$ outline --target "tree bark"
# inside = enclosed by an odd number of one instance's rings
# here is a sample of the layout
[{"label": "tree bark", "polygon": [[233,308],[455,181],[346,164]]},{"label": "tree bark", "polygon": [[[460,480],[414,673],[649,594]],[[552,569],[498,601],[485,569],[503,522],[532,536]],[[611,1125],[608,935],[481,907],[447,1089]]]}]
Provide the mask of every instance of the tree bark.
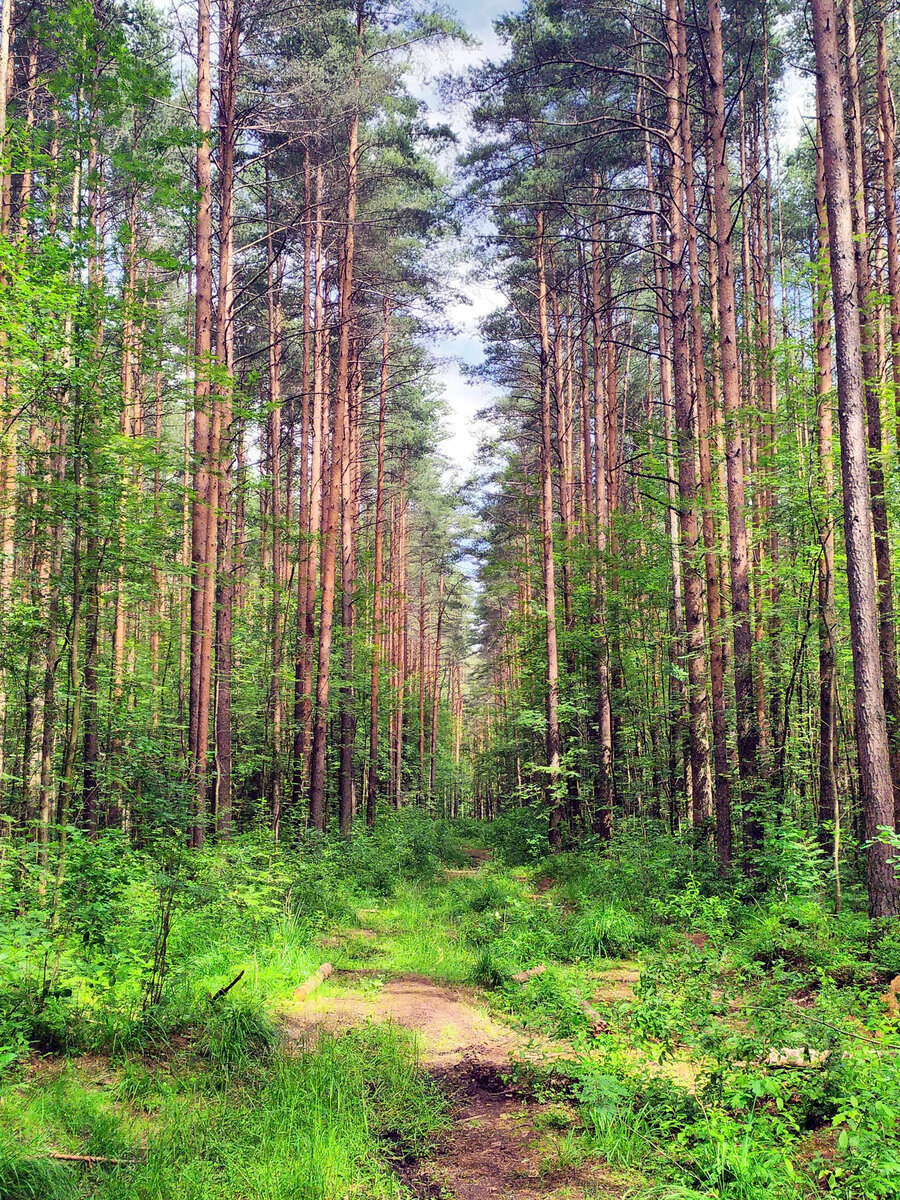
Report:
[{"label": "tree bark", "polygon": [[383,639],[382,620],[384,561],[384,500],[386,432],[386,413],[389,381],[391,320],[389,295],[385,293],[383,304],[383,323],[376,462],[376,486],[374,532],[372,651],[370,678],[369,751],[366,802],[366,821],[369,828],[374,827],[379,790],[378,771],[379,731],[379,697],[382,644]]},{"label": "tree bark", "polygon": [[887,729],[882,689],[875,573],[872,552],[872,519],[867,464],[864,383],[848,154],[840,81],[840,61],[834,0],[811,0],[829,233],[833,307],[836,339],[844,521],[855,689],[854,704],[865,832],[870,842],[866,853],[869,908],[873,916],[897,915],[900,910],[900,893],[891,860],[894,852],[877,839],[880,827],[893,825],[894,811]]},{"label": "tree bark", "polygon": [[[347,435],[352,307],[353,293],[359,145],[359,110],[357,105],[349,120],[346,218],[339,284],[339,320],[338,353],[331,459],[326,510],[323,521],[322,588],[314,722],[310,774],[310,824],[322,831],[325,825],[326,739],[327,735],[337,547],[337,529],[341,495],[341,475],[344,458],[344,440]],[[355,70],[357,81],[362,59],[362,11],[360,7],[357,22],[357,44]]]},{"label": "tree bark", "polygon": [[213,283],[212,242],[210,0],[198,0],[197,83],[196,87],[198,132],[196,171],[198,202],[196,225],[196,282],[194,366],[194,492],[191,527],[191,562],[192,566],[190,636],[189,753],[194,795],[194,812],[191,833],[191,845],[196,848],[203,846],[207,825],[207,771],[210,704],[214,567],[210,550],[210,536],[216,502],[210,466],[215,454],[214,435],[215,412],[211,413],[210,363],[212,343],[212,305]]},{"label": "tree bark", "polygon": [[698,454],[702,508],[702,524],[710,668],[710,694],[712,705],[713,786],[717,857],[722,870],[731,865],[732,853],[731,803],[727,737],[727,707],[725,689],[725,658],[722,633],[721,586],[718,553],[719,547],[714,509],[711,425],[705,367],[696,198],[695,194],[693,140],[687,91],[686,30],[683,18],[679,26],[679,56],[682,62],[681,78],[682,96],[682,143],[684,158],[686,225],[690,280],[691,343],[698,441]]},{"label": "tree bark", "polygon": [[837,695],[836,688],[835,530],[831,511],[834,494],[833,461],[833,398],[830,307],[828,300],[828,242],[824,158],[819,136],[816,149],[816,168],[817,271],[815,281],[816,392],[818,402],[817,425],[819,481],[822,492],[822,521],[819,532],[821,547],[818,571],[819,647],[819,733],[818,757],[819,779],[819,824],[823,831],[823,842],[830,842],[838,815],[838,798],[836,780]]},{"label": "tree bark", "polygon": [[700,571],[700,539],[697,511],[696,448],[694,435],[689,332],[689,286],[686,268],[687,248],[685,235],[684,128],[690,118],[686,106],[687,91],[686,64],[677,44],[684,36],[684,16],[679,0],[667,0],[666,23],[670,69],[667,85],[668,136],[670,141],[669,212],[675,417],[678,457],[679,518],[684,579],[685,627],[689,697],[689,731],[691,762],[691,814],[693,823],[699,827],[710,813],[708,711],[703,604],[703,582]]},{"label": "tree bark", "polygon": [[744,474],[744,446],[740,423],[741,397],[729,170],[726,135],[726,108],[724,62],[720,0],[707,0],[711,116],[710,129],[714,176],[715,243],[717,272],[720,362],[725,426],[734,662],[738,757],[743,804],[748,817],[747,837],[750,847],[758,843],[760,835],[759,763],[758,758],[759,736],[755,715],[750,608],[749,561]]},{"label": "tree bark", "polygon": [[540,336],[540,411],[541,433],[540,468],[541,482],[540,507],[542,559],[545,611],[545,637],[547,661],[546,733],[547,781],[546,791],[549,822],[549,839],[552,849],[561,846],[561,737],[559,717],[559,667],[556,608],[556,580],[553,537],[552,418],[550,365],[551,359],[545,250],[545,213],[539,209],[536,215],[536,235],[535,250],[538,281],[538,305]]}]

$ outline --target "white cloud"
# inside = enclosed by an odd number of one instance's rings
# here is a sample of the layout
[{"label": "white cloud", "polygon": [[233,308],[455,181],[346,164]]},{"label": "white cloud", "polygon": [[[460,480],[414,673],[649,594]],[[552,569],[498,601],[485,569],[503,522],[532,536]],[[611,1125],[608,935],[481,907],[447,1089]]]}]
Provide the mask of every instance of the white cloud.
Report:
[{"label": "white cloud", "polygon": [[490,385],[470,380],[465,376],[460,361],[447,360],[437,373],[445,389],[447,412],[444,423],[448,435],[440,442],[440,451],[449,461],[452,472],[460,477],[468,475],[473,468],[480,441],[485,431],[485,423],[478,420],[477,413],[491,401],[494,392]]}]

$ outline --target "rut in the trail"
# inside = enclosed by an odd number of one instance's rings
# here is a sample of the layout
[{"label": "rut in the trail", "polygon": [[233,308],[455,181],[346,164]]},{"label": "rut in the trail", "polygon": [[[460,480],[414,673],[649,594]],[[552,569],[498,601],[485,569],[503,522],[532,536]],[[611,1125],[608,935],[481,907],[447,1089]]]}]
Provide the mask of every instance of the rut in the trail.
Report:
[{"label": "rut in the trail", "polygon": [[584,1158],[578,1151],[579,1120],[576,1109],[563,1098],[539,1100],[517,1088],[505,1074],[480,1062],[463,1062],[440,1080],[455,1104],[455,1117],[452,1129],[435,1156],[400,1166],[399,1174],[417,1200],[596,1200],[611,1200],[622,1195],[622,1182],[598,1161]]},{"label": "rut in the trail", "polygon": [[[514,1085],[514,1063],[545,1063],[567,1056],[565,1045],[528,1036],[493,1018],[479,989],[445,984],[418,974],[388,976],[381,970],[338,970],[317,990],[284,1012],[285,1030],[290,1041],[309,1043],[324,1031],[335,1033],[373,1021],[388,1021],[415,1033],[420,1063],[438,1079],[452,1103],[453,1122],[437,1153],[430,1158],[398,1165],[398,1173],[417,1200],[604,1200],[622,1195],[622,1189],[600,1162],[584,1157],[579,1148],[580,1125],[576,1107],[563,1097],[540,1100]],[[339,950],[344,940],[366,941],[369,953],[377,954],[379,933],[365,925],[367,913],[359,913],[360,927],[326,939],[323,944]],[[453,875],[475,875],[490,854],[484,850],[468,851],[473,866],[449,872]]]}]

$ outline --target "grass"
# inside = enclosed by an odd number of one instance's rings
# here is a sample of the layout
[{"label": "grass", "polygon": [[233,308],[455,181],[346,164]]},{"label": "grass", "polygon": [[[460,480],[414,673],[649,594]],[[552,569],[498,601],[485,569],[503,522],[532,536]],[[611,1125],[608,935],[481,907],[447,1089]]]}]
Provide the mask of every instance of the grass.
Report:
[{"label": "grass", "polygon": [[[99,1087],[89,1068],[77,1065],[42,1073],[30,1084],[6,1090],[0,1110],[4,1133],[0,1146],[0,1195],[6,1200],[63,1200],[84,1195],[109,1200],[148,1200],[152,1197],[204,1200],[212,1194],[224,1200],[327,1200],[334,1197],[387,1198],[401,1195],[391,1158],[426,1153],[445,1124],[445,1102],[433,1081],[418,1071],[410,1039],[390,1027],[371,1027],[336,1038],[322,1038],[315,1051],[293,1055],[275,1054],[231,1077],[209,1066],[187,1063],[152,1068],[132,1061],[113,1071],[111,1080]],[[130,1160],[123,1166],[67,1166],[46,1157],[51,1150]]]},{"label": "grass", "polygon": [[[849,886],[843,915],[829,913],[825,887],[792,886],[781,847],[769,893],[749,894],[738,879],[721,881],[703,845],[624,828],[609,851],[529,859],[500,828],[495,859],[474,875],[443,876],[440,861],[459,864],[459,848],[445,825],[436,832],[441,855],[430,853],[430,827],[407,817],[375,838],[293,855],[250,840],[191,859],[191,876],[182,876],[163,999],[156,1008],[141,1004],[153,931],[156,869],[134,857],[111,882],[99,850],[85,849],[80,892],[70,895],[51,988],[40,991],[37,956],[6,968],[7,997],[28,995],[30,1025],[7,1006],[7,1029],[53,1056],[35,1071],[13,1067],[0,1091],[0,1200],[77,1197],[165,1200],[209,1196],[228,1199],[398,1197],[403,1194],[390,1160],[426,1150],[446,1121],[443,1099],[417,1069],[411,1040],[395,1029],[378,1026],[328,1040],[301,1055],[285,1055],[278,1042],[276,1013],[293,988],[327,957],[339,968],[373,970],[360,986],[374,988],[395,974],[419,974],[450,984],[482,984],[489,1006],[527,1030],[566,1039],[571,1061],[521,1069],[526,1088],[551,1098],[561,1091],[580,1108],[580,1126],[564,1134],[564,1157],[594,1156],[648,1181],[643,1196],[729,1200],[802,1200],[824,1192],[841,1200],[894,1200],[900,1192],[900,1091],[900,1029],[879,998],[900,960],[896,927],[869,923]],[[772,1070],[764,1060],[777,1047],[811,1048],[821,1066]],[[624,959],[638,961],[641,979],[631,988],[604,990],[602,974]],[[127,1159],[127,1167],[76,1167],[51,1160],[49,1150]],[[208,998],[242,971],[241,983],[215,1004]],[[517,983],[515,974],[540,965],[545,970]]]}]

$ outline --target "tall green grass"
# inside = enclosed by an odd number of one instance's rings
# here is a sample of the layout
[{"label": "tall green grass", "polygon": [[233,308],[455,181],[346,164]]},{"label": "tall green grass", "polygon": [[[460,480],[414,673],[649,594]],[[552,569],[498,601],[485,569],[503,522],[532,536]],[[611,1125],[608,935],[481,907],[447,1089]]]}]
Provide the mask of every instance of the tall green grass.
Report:
[{"label": "tall green grass", "polygon": [[[0,1117],[7,1132],[0,1137],[0,1196],[5,1200],[65,1200],[88,1196],[103,1200],[286,1200],[335,1200],[338,1196],[375,1200],[402,1195],[391,1158],[427,1153],[446,1122],[445,1102],[433,1081],[418,1071],[410,1037],[383,1025],[320,1041],[316,1048],[296,1055],[276,1053],[230,1077],[208,1068],[176,1072],[133,1065],[106,1088],[93,1085],[83,1069],[67,1070],[27,1089],[9,1088],[0,1102]],[[128,1160],[126,1165],[69,1166],[48,1159],[50,1149]]]}]

